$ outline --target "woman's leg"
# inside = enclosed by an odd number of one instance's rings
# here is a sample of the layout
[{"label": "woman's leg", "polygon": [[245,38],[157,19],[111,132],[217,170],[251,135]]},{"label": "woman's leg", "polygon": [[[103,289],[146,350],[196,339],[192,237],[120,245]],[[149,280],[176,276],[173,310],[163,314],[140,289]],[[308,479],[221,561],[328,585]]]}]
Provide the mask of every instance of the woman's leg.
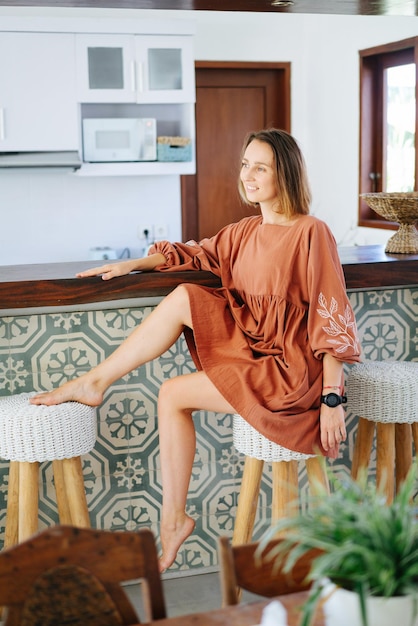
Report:
[{"label": "woman's leg", "polygon": [[34,404],[53,405],[68,401],[76,401],[93,406],[101,404],[105,390],[114,382],[132,370],[161,355],[173,345],[182,332],[185,326],[192,327],[189,298],[187,290],[180,285],[175,290],[165,297],[155,309],[110,356],[87,373],[78,378],[69,381],[57,389],[34,396],[30,401]]},{"label": "woman's leg", "polygon": [[224,413],[233,413],[234,409],[223,397],[204,372],[197,372],[168,380],[161,387],[158,403],[158,417],[163,494],[161,522],[161,535],[162,555],[160,559],[160,570],[163,571],[173,563],[181,545],[194,529],[194,520],[187,515],[185,511],[188,491],[195,453],[196,441],[192,412],[198,409]]}]

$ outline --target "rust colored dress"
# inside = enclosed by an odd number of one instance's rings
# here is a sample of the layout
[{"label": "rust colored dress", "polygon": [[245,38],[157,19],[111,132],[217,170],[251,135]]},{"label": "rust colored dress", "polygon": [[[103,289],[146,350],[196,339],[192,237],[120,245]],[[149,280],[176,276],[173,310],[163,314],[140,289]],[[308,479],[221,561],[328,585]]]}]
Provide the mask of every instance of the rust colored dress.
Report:
[{"label": "rust colored dress", "polygon": [[316,217],[308,215],[298,217],[291,226],[264,224],[259,216],[245,218],[224,228],[214,237],[199,242],[177,243],[157,242],[149,253],[160,252],[166,256],[167,264],[158,267],[158,271],[207,270],[221,278],[222,288],[209,288],[192,284],[183,284],[189,294],[194,331],[186,330],[186,340],[196,367],[204,371],[223,396],[243,418],[267,438],[289,449],[308,454],[320,451],[326,456],[320,441],[319,415],[322,386],[322,359],[325,352],[340,360],[351,363],[361,360],[354,315],[346,293],[345,281],[334,238],[328,226]]}]

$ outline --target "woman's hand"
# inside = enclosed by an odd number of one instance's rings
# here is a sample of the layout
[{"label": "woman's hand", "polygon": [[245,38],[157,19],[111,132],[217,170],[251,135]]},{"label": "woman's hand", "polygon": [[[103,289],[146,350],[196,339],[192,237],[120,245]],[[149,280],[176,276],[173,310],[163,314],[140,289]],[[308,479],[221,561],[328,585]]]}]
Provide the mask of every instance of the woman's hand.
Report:
[{"label": "woman's hand", "polygon": [[103,280],[108,280],[117,277],[126,275],[134,271],[148,271],[152,270],[166,262],[165,256],[160,253],[156,253],[140,259],[130,259],[115,263],[111,263],[96,267],[90,269],[76,274],[76,277],[83,278],[88,277],[101,276]]},{"label": "woman's hand", "polygon": [[337,447],[340,443],[346,439],[345,412],[342,405],[335,407],[329,407],[325,404],[321,404],[320,415],[320,434],[322,446],[326,452]]}]

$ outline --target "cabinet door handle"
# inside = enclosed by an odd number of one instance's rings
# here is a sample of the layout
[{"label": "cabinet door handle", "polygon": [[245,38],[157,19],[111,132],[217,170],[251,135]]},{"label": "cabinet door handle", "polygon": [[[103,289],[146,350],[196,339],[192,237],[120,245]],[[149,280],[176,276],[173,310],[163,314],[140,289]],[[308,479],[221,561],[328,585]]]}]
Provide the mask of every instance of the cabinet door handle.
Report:
[{"label": "cabinet door handle", "polygon": [[138,62],[138,74],[137,72],[138,80],[138,92],[141,93],[143,92],[143,64],[142,62]]},{"label": "cabinet door handle", "polygon": [[5,109],[2,107],[0,107],[0,141],[4,141],[6,139],[5,132]]},{"label": "cabinet door handle", "polygon": [[133,92],[136,92],[137,89],[136,84],[136,65],[134,60],[133,59],[130,63],[131,84],[131,88]]}]

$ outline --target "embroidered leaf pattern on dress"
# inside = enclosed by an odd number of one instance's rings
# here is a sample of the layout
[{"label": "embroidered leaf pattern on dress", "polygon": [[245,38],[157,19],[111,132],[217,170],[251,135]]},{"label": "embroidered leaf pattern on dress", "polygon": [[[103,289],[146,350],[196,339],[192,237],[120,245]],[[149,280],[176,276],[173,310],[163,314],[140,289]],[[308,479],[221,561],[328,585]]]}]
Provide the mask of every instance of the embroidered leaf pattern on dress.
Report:
[{"label": "embroidered leaf pattern on dress", "polygon": [[338,313],[338,304],[335,298],[332,296],[329,308],[327,300],[321,292],[318,298],[318,304],[322,307],[317,309],[318,314],[323,318],[328,320],[328,325],[322,327],[325,333],[334,338],[326,340],[335,346],[336,352],[341,353],[345,352],[349,348],[358,349],[356,324],[351,307],[348,304],[345,309],[344,314]]}]

